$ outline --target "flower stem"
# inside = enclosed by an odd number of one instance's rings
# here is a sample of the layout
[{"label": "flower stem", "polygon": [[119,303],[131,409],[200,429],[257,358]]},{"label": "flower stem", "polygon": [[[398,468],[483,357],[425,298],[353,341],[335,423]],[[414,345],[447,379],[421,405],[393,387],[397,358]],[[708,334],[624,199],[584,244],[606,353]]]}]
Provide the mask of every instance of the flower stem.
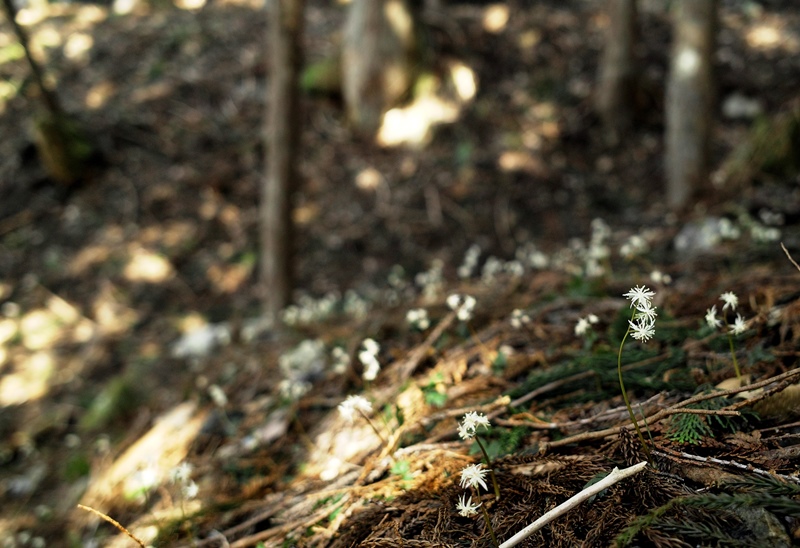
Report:
[{"label": "flower stem", "polygon": [[734,348],[733,337],[729,332],[728,336],[730,349],[734,367],[737,379],[741,382],[742,378],[735,351]]},{"label": "flower stem", "polygon": [[[485,522],[491,536],[492,541],[495,548],[499,547],[494,530],[493,529],[489,515],[484,504],[481,504],[480,507],[482,511]],[[480,500],[479,492],[478,494],[476,489],[476,499]]]},{"label": "flower stem", "polygon": [[494,488],[496,500],[500,500],[500,495],[499,486],[493,469],[490,464],[490,460],[487,452],[483,444],[480,440],[476,434],[475,438],[480,448],[491,476]]},{"label": "flower stem", "polygon": [[618,356],[618,376],[622,395],[631,420],[649,461],[650,459],[650,450],[646,442],[636,419],[628,398],[623,379],[621,361],[621,357],[624,344],[630,331],[630,327],[628,327],[620,345]]},{"label": "flower stem", "polygon": [[387,445],[387,441],[377,428],[373,421],[362,411],[360,409],[359,412],[367,421],[373,430],[380,439],[385,447]]}]

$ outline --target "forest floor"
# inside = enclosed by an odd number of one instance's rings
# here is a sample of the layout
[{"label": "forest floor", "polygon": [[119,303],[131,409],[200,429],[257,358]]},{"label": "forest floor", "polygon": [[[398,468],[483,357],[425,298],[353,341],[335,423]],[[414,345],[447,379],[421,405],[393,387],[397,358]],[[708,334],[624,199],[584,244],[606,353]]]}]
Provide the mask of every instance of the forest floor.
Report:
[{"label": "forest floor", "polygon": [[[647,460],[651,465],[559,518],[522,543],[528,546],[606,546],[616,541],[641,546],[787,546],[800,544],[799,273],[779,244],[800,260],[800,183],[796,168],[761,151],[738,149],[754,135],[752,118],[721,117],[714,139],[714,183],[684,215],[669,214],[663,205],[663,88],[670,36],[667,15],[645,3],[641,16],[642,80],[634,130],[621,147],[607,146],[590,104],[605,23],[594,2],[516,2],[504,27],[501,5],[450,2],[445,14],[429,14],[430,71],[442,81],[453,66],[469,67],[477,76],[478,94],[419,146],[383,148],[349,134],[336,95],[308,94],[303,98],[302,185],[296,200],[298,294],[281,333],[259,329],[255,290],[265,88],[265,16],[262,6],[216,2],[196,12],[165,8],[118,16],[97,5],[54,5],[38,20],[33,9],[22,13],[46,55],[63,104],[88,128],[104,158],[85,184],[68,191],[48,181],[27,128],[33,116],[26,67],[5,23],[0,29],[0,405],[0,539],[2,546],[131,546],[134,542],[77,503],[114,517],[147,545],[162,546],[492,546],[482,513],[465,518],[457,513],[460,470],[481,460],[480,447],[457,435],[458,422],[469,410],[487,414],[493,426],[480,431],[499,484],[499,500],[490,485],[479,495],[500,542],[615,468]],[[721,102],[757,103],[770,120],[766,134],[796,119],[800,71],[800,7],[791,2],[723,3],[718,60]],[[620,356],[626,389],[647,438],[647,452],[632,431],[619,387],[618,356],[631,309],[622,294],[641,284],[654,289],[658,315],[653,341],[626,340]],[[345,8],[309,1],[307,47],[310,63],[333,55]],[[349,395],[364,395],[372,404],[371,420],[345,421],[336,408]],[[729,324],[741,313],[747,328],[733,339],[703,320],[712,305]],[[363,380],[363,340],[376,340],[381,370],[373,381]],[[477,299],[470,319],[460,320],[445,302],[454,293]],[[722,292],[736,292],[739,308],[722,312]],[[407,312],[424,308],[431,325],[408,322]]]}]

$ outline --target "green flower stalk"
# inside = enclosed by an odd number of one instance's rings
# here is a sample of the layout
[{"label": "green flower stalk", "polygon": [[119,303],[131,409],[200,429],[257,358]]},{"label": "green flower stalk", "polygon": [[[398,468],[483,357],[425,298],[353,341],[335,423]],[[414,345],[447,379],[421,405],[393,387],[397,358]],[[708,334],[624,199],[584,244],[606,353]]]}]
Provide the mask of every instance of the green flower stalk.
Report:
[{"label": "green flower stalk", "polygon": [[618,375],[622,396],[630,417],[643,448],[649,460],[650,456],[650,450],[644,438],[630,403],[624,384],[621,359],[623,347],[629,334],[635,339],[644,342],[648,341],[655,334],[655,320],[657,316],[656,309],[652,304],[651,298],[656,294],[644,286],[636,286],[623,296],[630,300],[633,311],[625,334],[621,342],[618,355]]},{"label": "green flower stalk", "polygon": [[[728,329],[728,340],[734,368],[737,379],[742,383],[742,376],[736,355],[733,341],[734,337],[746,331],[747,325],[741,314],[737,313],[736,318],[733,325],[728,324],[726,318],[724,324]],[[712,329],[722,328],[724,322],[716,317],[716,304],[706,311],[705,320]],[[722,294],[720,298],[724,303],[722,310],[725,311],[729,308],[734,312],[738,304],[738,298],[734,293],[729,291]]]}]

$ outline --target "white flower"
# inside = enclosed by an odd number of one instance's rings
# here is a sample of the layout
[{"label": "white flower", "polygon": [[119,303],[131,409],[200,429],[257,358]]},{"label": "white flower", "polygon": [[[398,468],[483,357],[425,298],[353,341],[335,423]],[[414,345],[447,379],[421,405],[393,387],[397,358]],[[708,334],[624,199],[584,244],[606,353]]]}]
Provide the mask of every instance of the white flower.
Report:
[{"label": "white flower", "polygon": [[372,405],[365,397],[358,395],[349,395],[343,402],[339,404],[338,409],[343,418],[352,423],[356,411],[360,412],[364,414],[372,412]]},{"label": "white flower", "polygon": [[461,438],[465,440],[472,439],[476,433],[476,429],[480,426],[487,428],[490,427],[490,421],[485,415],[475,412],[466,413],[458,427],[458,433]]},{"label": "white flower", "polygon": [[375,340],[371,338],[366,338],[362,343],[362,347],[364,351],[375,356],[377,356],[380,350],[380,346]]},{"label": "white flower", "polygon": [[190,482],[182,487],[183,496],[187,499],[192,499],[198,495],[199,489],[198,485],[194,481],[190,481]]},{"label": "white flower", "polygon": [[362,374],[362,378],[366,381],[374,381],[381,368],[379,362],[374,357],[366,363],[364,370]]},{"label": "white flower", "polygon": [[460,515],[466,517],[470,517],[476,514],[478,509],[481,505],[481,503],[473,504],[471,496],[465,498],[467,494],[462,494],[456,506],[457,509]]},{"label": "white flower", "polygon": [[587,320],[588,320],[590,324],[596,324],[599,322],[599,318],[594,314],[590,314],[587,316]]},{"label": "white flower", "polygon": [[651,301],[645,300],[638,303],[636,307],[636,311],[634,315],[637,320],[642,320],[642,323],[654,323],[655,319],[657,316],[656,307],[652,306]]},{"label": "white flower", "polygon": [[631,335],[634,339],[645,342],[652,338],[655,332],[654,322],[646,323],[639,321],[629,321],[631,331]]},{"label": "white flower", "polygon": [[423,331],[427,329],[430,325],[430,321],[426,310],[422,308],[408,310],[406,314],[406,322],[413,327]]},{"label": "white flower", "polygon": [[460,483],[461,487],[476,487],[479,485],[485,489],[488,489],[487,485],[485,481],[485,477],[488,471],[483,469],[483,465],[479,463],[465,467],[461,472],[461,478]]},{"label": "white flower", "polygon": [[580,318],[575,326],[574,330],[575,336],[583,336],[590,330],[591,326],[590,322],[588,318]]},{"label": "white flower", "polygon": [[454,311],[460,306],[461,302],[461,296],[457,294],[452,294],[447,297],[446,302],[447,306]]},{"label": "white flower", "polygon": [[724,293],[720,296],[720,300],[724,301],[723,311],[728,309],[730,306],[731,310],[736,310],[738,303],[738,297],[734,293],[729,291]]},{"label": "white flower", "polygon": [[645,286],[636,286],[623,296],[631,300],[631,307],[634,307],[645,301],[649,302],[651,298],[656,294]]},{"label": "white flower", "polygon": [[514,309],[512,312],[510,322],[512,326],[516,329],[520,329],[524,325],[530,323],[530,317],[524,312],[520,309]]},{"label": "white flower", "polygon": [[184,461],[170,471],[170,479],[175,483],[185,483],[190,480],[191,475],[193,467],[190,463]]},{"label": "white flower", "polygon": [[722,326],[722,321],[716,317],[717,312],[716,311],[716,307],[715,305],[708,309],[705,316],[705,320],[709,326],[713,329],[718,328]]},{"label": "white flower", "polygon": [[747,328],[746,323],[741,315],[737,313],[737,315],[734,324],[730,326],[730,330],[733,335],[738,335],[744,332]]}]

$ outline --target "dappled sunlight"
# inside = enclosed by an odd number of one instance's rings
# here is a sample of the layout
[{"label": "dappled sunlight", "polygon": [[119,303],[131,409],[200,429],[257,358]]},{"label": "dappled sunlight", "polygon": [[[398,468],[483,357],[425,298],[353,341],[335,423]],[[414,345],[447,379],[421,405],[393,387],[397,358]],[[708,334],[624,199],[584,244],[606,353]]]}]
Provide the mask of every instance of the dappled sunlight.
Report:
[{"label": "dappled sunlight", "polygon": [[785,27],[781,21],[774,21],[759,24],[746,31],[746,40],[749,46],[755,49],[766,51],[781,49],[789,53],[796,54],[800,52],[800,38],[793,32]]},{"label": "dappled sunlight", "polygon": [[323,422],[327,426],[314,440],[313,449],[309,455],[308,465],[305,471],[307,476],[319,476],[331,480],[353,466],[351,462],[357,462],[362,457],[380,445],[381,441],[364,419],[353,424],[347,424],[334,409]]},{"label": "dappled sunlight", "polygon": [[[207,417],[207,411],[198,409],[195,403],[187,402],[178,405],[155,419],[153,427],[110,464],[93,472],[88,489],[81,499],[81,503],[95,508],[106,508],[141,499],[167,481],[171,471],[184,461],[192,443],[196,438]],[[79,519],[85,520],[87,516],[78,515]]]},{"label": "dappled sunlight", "polygon": [[134,247],[129,256],[128,262],[123,271],[123,275],[128,281],[135,282],[161,283],[175,276],[175,272],[170,262],[162,255],[140,247]]},{"label": "dappled sunlight", "polygon": [[67,58],[74,61],[85,62],[89,60],[89,53],[94,44],[94,39],[90,34],[83,32],[79,32],[73,34],[68,38],[64,48],[64,53]]},{"label": "dappled sunlight", "polygon": [[382,125],[378,132],[377,141],[380,145],[390,147],[404,144],[412,146],[423,146],[431,140],[433,127],[439,124],[451,123],[457,120],[463,108],[472,101],[477,91],[477,77],[470,67],[458,61],[451,61],[448,67],[447,82],[443,83],[432,76],[421,85],[414,100],[407,106],[390,109],[384,116]]},{"label": "dappled sunlight", "polygon": [[48,352],[36,352],[18,360],[12,371],[3,375],[0,379],[0,406],[20,404],[38,399],[46,395],[49,385],[49,381],[54,371],[55,362],[52,355]]},{"label": "dappled sunlight", "polygon": [[121,333],[126,331],[138,321],[140,312],[128,306],[125,302],[124,296],[120,292],[110,281],[104,281],[100,285],[92,303],[92,308],[96,322],[103,331],[108,334]]},{"label": "dappled sunlight", "polygon": [[507,26],[510,14],[510,9],[508,4],[500,3],[487,6],[484,11],[482,23],[485,31],[495,34],[502,32]]}]

